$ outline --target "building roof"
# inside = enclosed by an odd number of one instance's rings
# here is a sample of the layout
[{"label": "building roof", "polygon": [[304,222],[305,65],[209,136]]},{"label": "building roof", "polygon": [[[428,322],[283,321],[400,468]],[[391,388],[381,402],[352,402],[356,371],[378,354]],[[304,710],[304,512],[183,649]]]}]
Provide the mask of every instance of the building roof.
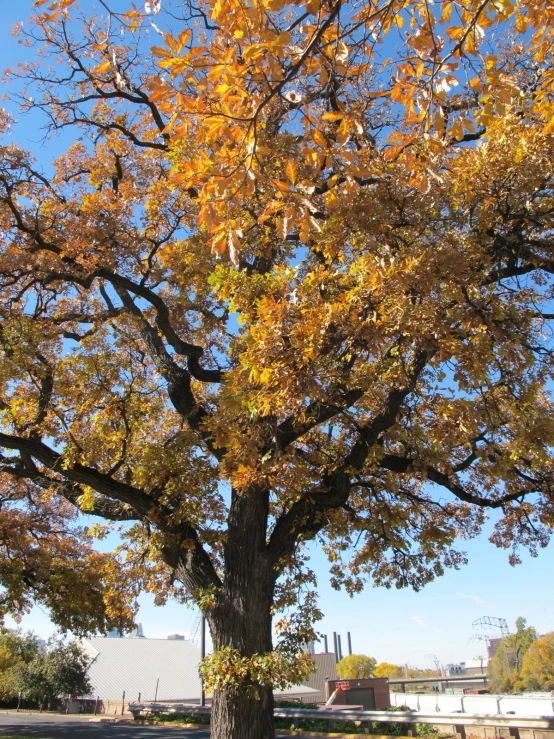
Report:
[{"label": "building roof", "polygon": [[306,681],[307,685],[317,691],[317,699],[315,695],[313,700],[322,701],[326,700],[325,688],[326,680],[337,680],[336,663],[336,658],[334,653],[319,653],[313,655],[316,669],[314,673],[310,675]]},{"label": "building roof", "polygon": [[485,671],[489,661],[487,658],[479,659],[475,658],[465,662],[466,669],[470,669],[481,668]]},{"label": "building roof", "polygon": [[181,701],[199,699],[201,690],[198,668],[201,658],[199,649],[190,641],[160,639],[91,637],[80,641],[83,650],[92,660],[89,670],[89,675],[93,688],[94,697],[98,696],[103,700],[121,700],[124,690],[128,701],[137,700],[140,692],[142,701],[153,701],[156,694],[157,675],[159,682],[157,697],[158,701],[176,700]]},{"label": "building roof", "polygon": [[274,689],[273,693],[275,699],[297,698],[305,696],[316,699],[320,692],[306,685],[294,685],[287,688],[281,689]]}]

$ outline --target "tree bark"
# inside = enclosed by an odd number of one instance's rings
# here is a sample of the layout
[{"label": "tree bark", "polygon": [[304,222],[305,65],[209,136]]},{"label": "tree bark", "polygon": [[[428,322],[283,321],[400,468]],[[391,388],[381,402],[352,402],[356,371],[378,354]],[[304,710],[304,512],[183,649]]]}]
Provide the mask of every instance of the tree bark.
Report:
[{"label": "tree bark", "polygon": [[260,692],[259,700],[229,691],[215,691],[212,704],[211,739],[275,739],[275,733],[273,711],[273,696],[271,688],[259,688]]},{"label": "tree bark", "polygon": [[[264,654],[272,651],[271,618],[272,586],[270,582],[263,582],[260,575],[241,595],[235,592],[232,600],[224,599],[227,603],[222,603],[208,616],[215,650],[227,646],[237,649],[242,656],[249,657],[255,654]],[[211,735],[212,739],[275,739],[273,711],[273,689],[257,685],[258,699],[250,697],[231,688],[214,692],[212,702]]]},{"label": "tree bark", "polygon": [[[229,531],[225,549],[225,576],[223,586],[218,593],[216,605],[206,612],[215,650],[227,647],[235,648],[243,658],[272,651],[272,610],[275,582],[275,571],[271,565],[266,546],[267,496],[257,489],[249,494],[234,495],[231,506]],[[255,699],[233,689],[214,691],[212,706],[211,739],[274,739],[273,689],[257,685],[259,698]]]}]

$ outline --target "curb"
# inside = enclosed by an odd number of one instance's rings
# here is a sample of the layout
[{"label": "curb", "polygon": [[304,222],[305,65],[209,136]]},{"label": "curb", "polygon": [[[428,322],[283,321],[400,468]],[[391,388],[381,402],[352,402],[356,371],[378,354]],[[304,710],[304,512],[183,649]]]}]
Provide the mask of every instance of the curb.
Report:
[{"label": "curb", "polygon": [[[412,739],[414,737],[390,735],[360,734],[347,734],[340,732],[325,733],[323,732],[313,732],[308,730],[296,729],[276,729],[276,736],[294,736],[327,739],[359,739],[362,737],[368,737],[368,739]],[[125,723],[130,723],[145,726],[163,726],[164,728],[187,729],[209,729],[209,724],[189,724],[174,722],[152,721],[128,721]]]},{"label": "curb", "polygon": [[360,739],[360,737],[368,737],[368,739],[413,739],[412,737],[391,735],[359,734],[348,734],[340,732],[325,733],[321,732],[312,732],[308,730],[292,729],[284,730],[279,729],[276,731],[276,735],[313,737],[346,739]]}]

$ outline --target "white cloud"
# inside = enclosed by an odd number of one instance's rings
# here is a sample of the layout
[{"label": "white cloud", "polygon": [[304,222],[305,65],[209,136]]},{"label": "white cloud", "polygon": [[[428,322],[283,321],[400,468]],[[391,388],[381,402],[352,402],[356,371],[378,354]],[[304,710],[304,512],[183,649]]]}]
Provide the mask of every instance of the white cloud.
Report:
[{"label": "white cloud", "polygon": [[425,628],[427,628],[436,631],[436,632],[440,632],[441,630],[428,625],[428,624],[424,623],[422,619],[416,616],[413,616],[409,618],[419,625]]}]

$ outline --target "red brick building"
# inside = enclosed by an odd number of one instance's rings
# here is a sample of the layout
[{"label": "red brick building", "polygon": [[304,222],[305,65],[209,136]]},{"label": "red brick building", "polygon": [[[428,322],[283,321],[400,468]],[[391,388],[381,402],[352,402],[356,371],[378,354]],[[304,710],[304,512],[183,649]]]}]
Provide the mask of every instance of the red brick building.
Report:
[{"label": "red brick building", "polygon": [[387,678],[369,678],[365,679],[337,680],[328,681],[326,684],[326,696],[327,701],[337,688],[341,688],[335,698],[333,705],[352,705],[363,706],[363,710],[383,710],[391,707],[389,686]]}]

